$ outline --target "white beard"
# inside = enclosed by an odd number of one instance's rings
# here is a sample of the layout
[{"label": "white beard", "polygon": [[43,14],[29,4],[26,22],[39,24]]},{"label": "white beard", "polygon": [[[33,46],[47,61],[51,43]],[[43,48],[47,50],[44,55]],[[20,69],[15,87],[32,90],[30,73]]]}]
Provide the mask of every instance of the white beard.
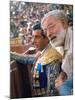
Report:
[{"label": "white beard", "polygon": [[66,34],[66,30],[61,30],[61,32],[57,33],[56,34],[56,39],[55,37],[52,41],[50,37],[49,39],[51,44],[56,47],[59,46],[63,46],[64,41]]},{"label": "white beard", "polygon": [[51,38],[49,38],[50,42],[50,43],[54,49],[55,48],[63,57],[64,53],[64,47],[63,49],[64,44],[65,40],[64,42],[66,34],[66,30],[65,30],[61,31],[61,32],[56,34],[56,39],[55,37],[52,41]]}]

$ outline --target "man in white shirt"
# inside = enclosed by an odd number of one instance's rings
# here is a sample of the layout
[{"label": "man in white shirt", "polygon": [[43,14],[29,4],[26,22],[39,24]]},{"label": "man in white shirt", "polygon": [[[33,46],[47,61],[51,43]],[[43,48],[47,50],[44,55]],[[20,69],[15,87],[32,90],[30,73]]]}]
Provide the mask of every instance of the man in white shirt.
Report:
[{"label": "man in white shirt", "polygon": [[[73,43],[72,36],[73,34],[72,31],[73,30],[68,27],[68,20],[66,15],[64,11],[62,10],[54,10],[52,11],[48,12],[50,13],[45,14],[44,18],[42,20],[42,27],[45,32],[45,33],[48,37],[50,40],[50,41],[55,49],[57,49],[58,53],[59,51],[60,53],[63,57],[62,65],[61,66],[63,71],[66,72],[67,76],[68,74],[68,79],[73,79]],[[66,93],[65,94],[66,96]]]}]

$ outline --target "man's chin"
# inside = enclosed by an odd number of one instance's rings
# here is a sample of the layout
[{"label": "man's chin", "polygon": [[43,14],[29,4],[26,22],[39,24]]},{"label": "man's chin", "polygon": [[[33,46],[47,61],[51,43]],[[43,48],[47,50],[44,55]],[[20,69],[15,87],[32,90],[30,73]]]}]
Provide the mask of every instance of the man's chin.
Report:
[{"label": "man's chin", "polygon": [[51,40],[55,40],[56,38],[56,36],[51,37]]},{"label": "man's chin", "polygon": [[42,49],[41,48],[37,48],[38,51],[42,51]]},{"label": "man's chin", "polygon": [[53,37],[48,37],[49,40],[52,41],[56,39],[58,37],[54,36],[51,36]]},{"label": "man's chin", "polygon": [[36,49],[39,50],[39,49],[36,45]]}]

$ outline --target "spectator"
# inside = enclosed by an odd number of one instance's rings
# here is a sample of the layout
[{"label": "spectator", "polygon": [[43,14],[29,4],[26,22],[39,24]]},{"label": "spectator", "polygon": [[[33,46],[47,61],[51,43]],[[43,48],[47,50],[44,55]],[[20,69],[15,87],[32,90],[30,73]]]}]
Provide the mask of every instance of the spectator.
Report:
[{"label": "spectator", "polygon": [[[61,66],[63,71],[66,72],[67,76],[68,76],[68,80],[66,81],[67,83],[69,79],[70,80],[72,81],[71,83],[73,86],[73,80],[72,80],[73,78],[73,61],[72,63],[73,59],[73,53],[72,55],[73,51],[73,43],[72,36],[73,32],[72,34],[72,30],[69,26],[68,28],[68,22],[67,17],[63,10],[54,10],[52,11],[51,11],[45,15],[42,21],[42,25],[44,30],[48,37],[51,41],[53,44],[54,47],[56,47],[54,48],[59,47],[60,49],[61,45],[64,51],[64,55],[63,58],[64,58],[62,62],[62,66]],[[64,93],[65,94],[66,94],[65,90]],[[69,90],[67,89],[66,89],[67,91]],[[62,86],[64,85],[63,83]],[[65,88],[67,88],[66,86]],[[70,89],[72,89],[71,87]],[[63,95],[62,93],[61,95]]]}]

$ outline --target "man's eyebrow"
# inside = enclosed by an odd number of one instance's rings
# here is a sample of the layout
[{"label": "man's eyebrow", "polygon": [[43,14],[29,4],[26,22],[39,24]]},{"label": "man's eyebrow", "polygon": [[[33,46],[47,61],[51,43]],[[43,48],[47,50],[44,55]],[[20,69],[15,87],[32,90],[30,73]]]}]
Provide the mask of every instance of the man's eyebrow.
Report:
[{"label": "man's eyebrow", "polygon": [[52,27],[56,25],[53,23],[49,23],[51,24],[48,24],[47,28],[50,27]]}]

